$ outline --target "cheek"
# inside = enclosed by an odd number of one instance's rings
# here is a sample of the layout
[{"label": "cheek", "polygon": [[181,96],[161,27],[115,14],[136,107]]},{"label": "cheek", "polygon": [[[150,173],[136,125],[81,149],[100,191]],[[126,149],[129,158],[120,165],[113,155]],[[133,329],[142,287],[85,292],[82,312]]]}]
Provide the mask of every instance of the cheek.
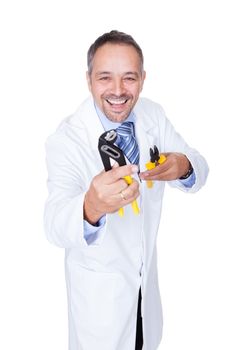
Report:
[{"label": "cheek", "polygon": [[133,90],[131,90],[131,92],[134,97],[134,99],[137,99],[138,98],[141,91],[141,88],[138,87]]},{"label": "cheek", "polygon": [[104,86],[101,84],[96,84],[96,85],[93,90],[95,94],[95,95],[100,96],[104,95],[108,89],[107,90],[107,86],[104,85]]},{"label": "cheek", "polygon": [[97,99],[101,99],[100,98],[103,93],[102,89],[99,89],[101,88],[94,86],[96,87],[92,87],[91,92],[93,96]]}]

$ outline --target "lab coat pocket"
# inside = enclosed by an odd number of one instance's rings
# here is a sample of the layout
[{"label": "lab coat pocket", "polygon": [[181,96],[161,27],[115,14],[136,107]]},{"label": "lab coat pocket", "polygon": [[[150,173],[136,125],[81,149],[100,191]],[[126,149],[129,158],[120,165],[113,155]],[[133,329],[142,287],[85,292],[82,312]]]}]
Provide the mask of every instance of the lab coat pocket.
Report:
[{"label": "lab coat pocket", "polygon": [[74,310],[73,314],[77,315],[78,329],[82,328],[94,332],[103,332],[112,327],[115,321],[116,313],[117,309],[115,303],[116,292],[119,285],[120,277],[116,273],[106,272],[101,272],[89,269],[73,262],[70,271],[71,281],[70,288],[71,306]]}]

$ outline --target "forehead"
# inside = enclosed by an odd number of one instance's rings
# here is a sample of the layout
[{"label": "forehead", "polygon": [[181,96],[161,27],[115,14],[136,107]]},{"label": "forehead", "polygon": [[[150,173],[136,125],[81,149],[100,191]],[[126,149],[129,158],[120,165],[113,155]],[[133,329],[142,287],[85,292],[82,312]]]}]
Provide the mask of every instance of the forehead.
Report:
[{"label": "forehead", "polygon": [[93,59],[93,70],[98,71],[103,69],[113,71],[120,68],[127,71],[132,69],[140,70],[141,64],[139,55],[135,48],[131,45],[123,44],[117,44],[107,43],[97,49]]}]

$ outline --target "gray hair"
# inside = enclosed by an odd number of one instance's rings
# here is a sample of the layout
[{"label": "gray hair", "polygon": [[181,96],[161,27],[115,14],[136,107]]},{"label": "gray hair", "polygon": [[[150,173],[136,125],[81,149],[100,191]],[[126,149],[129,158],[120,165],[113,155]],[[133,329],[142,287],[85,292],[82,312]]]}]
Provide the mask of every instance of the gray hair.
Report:
[{"label": "gray hair", "polygon": [[137,52],[139,56],[141,63],[141,69],[143,72],[143,67],[144,59],[142,50],[135,40],[134,41],[133,37],[125,33],[117,31],[118,30],[113,30],[108,33],[105,33],[96,39],[95,41],[90,47],[87,54],[87,59],[88,73],[91,74],[93,66],[93,59],[97,49],[107,43],[118,44],[123,44],[133,46]]}]

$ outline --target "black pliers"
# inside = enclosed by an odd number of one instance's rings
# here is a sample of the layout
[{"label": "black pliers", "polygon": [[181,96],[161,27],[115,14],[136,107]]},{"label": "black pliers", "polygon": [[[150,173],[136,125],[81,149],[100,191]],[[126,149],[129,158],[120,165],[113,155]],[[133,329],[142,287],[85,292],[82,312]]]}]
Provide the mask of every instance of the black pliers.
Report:
[{"label": "black pliers", "polygon": [[[115,160],[119,165],[120,166],[126,165],[126,162],[124,154],[122,150],[114,144],[117,139],[118,136],[116,130],[112,129],[103,133],[99,138],[98,147],[99,152],[105,169],[105,171],[107,171],[111,170],[112,166],[111,165],[111,159]],[[139,210],[136,199],[131,204],[132,207],[135,214],[139,214]],[[128,185],[132,184],[133,180],[131,176],[127,175],[128,176],[124,176],[124,179]],[[124,211],[121,207],[118,212],[120,216],[124,216]]]},{"label": "black pliers", "polygon": [[113,129],[103,133],[99,138],[98,149],[106,172],[107,171],[112,169],[110,158],[116,161],[120,166],[126,165],[126,161],[122,150],[114,144],[117,139],[117,132]]}]

